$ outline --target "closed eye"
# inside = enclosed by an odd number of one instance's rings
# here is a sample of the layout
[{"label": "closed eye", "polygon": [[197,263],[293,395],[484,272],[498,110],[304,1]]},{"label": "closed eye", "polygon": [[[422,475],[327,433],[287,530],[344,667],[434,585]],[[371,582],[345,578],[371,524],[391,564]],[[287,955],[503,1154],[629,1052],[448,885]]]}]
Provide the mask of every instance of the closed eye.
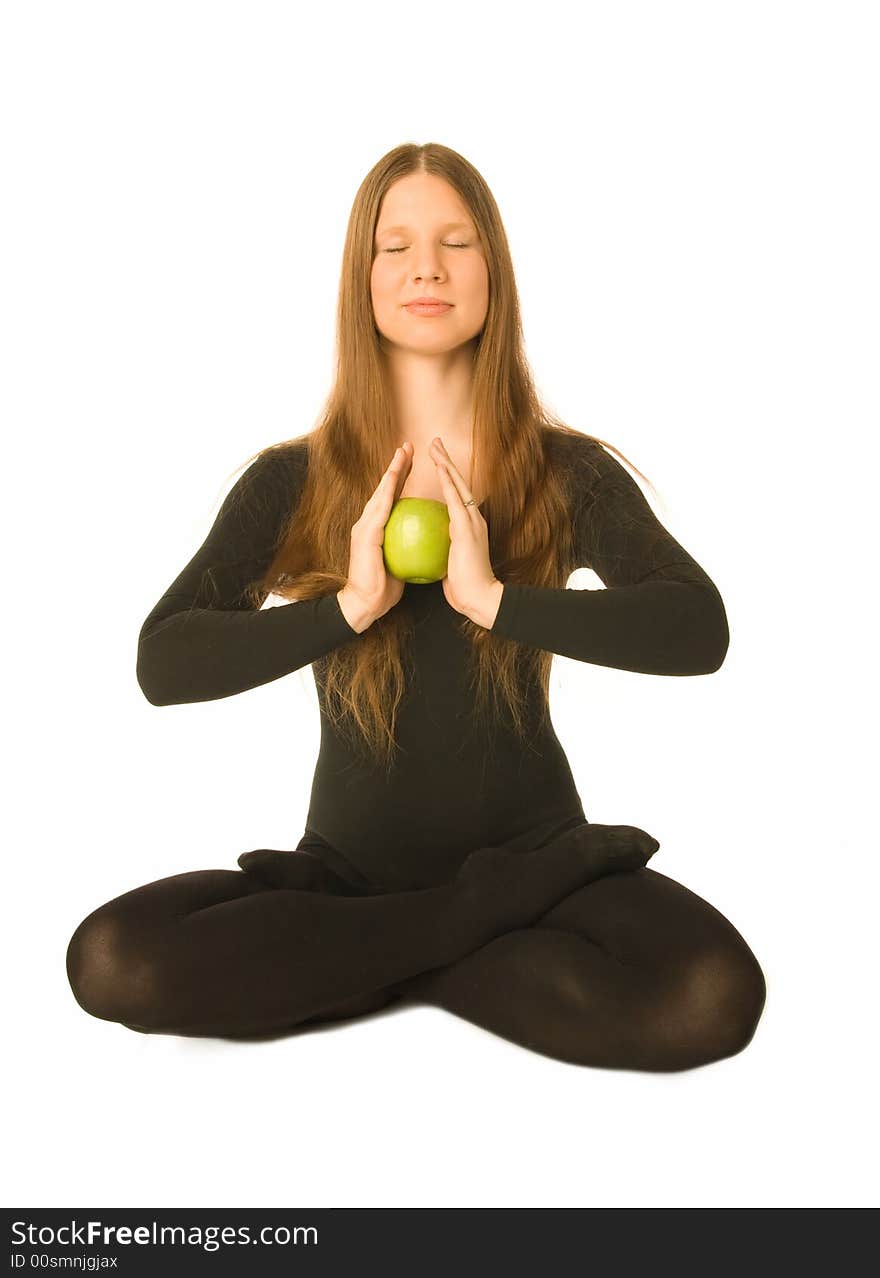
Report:
[{"label": "closed eye", "polygon": [[[383,251],[390,253],[395,253],[405,251],[406,246],[402,246],[404,247],[389,248]],[[445,244],[446,247],[463,248],[469,247],[467,244]]]}]

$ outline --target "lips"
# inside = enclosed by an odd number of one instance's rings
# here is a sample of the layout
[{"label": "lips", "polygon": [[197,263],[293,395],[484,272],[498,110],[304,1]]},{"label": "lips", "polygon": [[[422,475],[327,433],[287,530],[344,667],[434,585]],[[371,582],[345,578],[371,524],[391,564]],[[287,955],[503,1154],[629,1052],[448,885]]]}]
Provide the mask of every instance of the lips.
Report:
[{"label": "lips", "polygon": [[421,297],[412,300],[404,306],[451,306],[452,304],[435,297]]}]

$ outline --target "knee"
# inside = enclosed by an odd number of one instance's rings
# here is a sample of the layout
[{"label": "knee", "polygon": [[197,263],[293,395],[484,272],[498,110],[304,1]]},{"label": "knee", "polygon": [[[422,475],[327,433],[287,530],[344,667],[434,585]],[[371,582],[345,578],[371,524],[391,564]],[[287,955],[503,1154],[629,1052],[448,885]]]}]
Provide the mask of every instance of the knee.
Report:
[{"label": "knee", "polygon": [[678,982],[673,998],[673,1011],[667,1022],[678,1042],[670,1050],[674,1069],[703,1064],[737,1054],[751,1041],[762,1014],[766,998],[766,983],[761,967],[744,941],[740,946],[728,946],[703,952],[690,959]]},{"label": "knee", "polygon": [[154,1006],[157,981],[155,964],[146,952],[139,951],[123,920],[111,910],[101,907],[86,917],[75,930],[68,944],[66,955],[66,968],[68,980],[76,1000],[84,1010],[101,1019],[148,1024],[151,1010]]}]

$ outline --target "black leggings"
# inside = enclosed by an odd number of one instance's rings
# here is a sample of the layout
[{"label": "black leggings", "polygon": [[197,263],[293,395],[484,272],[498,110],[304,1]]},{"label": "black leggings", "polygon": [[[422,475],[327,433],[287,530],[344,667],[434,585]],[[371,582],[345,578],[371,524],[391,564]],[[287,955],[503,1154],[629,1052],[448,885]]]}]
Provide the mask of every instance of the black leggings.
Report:
[{"label": "black leggings", "polygon": [[128,891],[94,910],[77,926],[67,949],[67,976],[79,1005],[95,1016],[148,1032],[251,1038],[283,1033],[305,1024],[357,1016],[405,999],[433,1003],[521,1046],[566,1062],[608,1068],[666,1071],[690,1068],[737,1053],[750,1041],[763,1009],[767,989],[759,963],[736,928],[710,903],[646,864],[658,842],[635,827],[579,823],[538,849],[483,848],[471,853],[450,883],[409,891],[390,891],[368,884],[338,856],[332,864],[304,839],[295,852],[261,848],[238,857],[239,869],[202,869],[174,875]]}]

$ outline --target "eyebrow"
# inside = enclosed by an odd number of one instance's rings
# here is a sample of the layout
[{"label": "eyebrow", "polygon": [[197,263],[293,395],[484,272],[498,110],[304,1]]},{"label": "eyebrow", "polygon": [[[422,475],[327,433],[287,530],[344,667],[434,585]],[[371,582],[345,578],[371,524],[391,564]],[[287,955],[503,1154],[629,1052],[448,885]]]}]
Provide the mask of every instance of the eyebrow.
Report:
[{"label": "eyebrow", "polygon": [[[470,229],[470,224],[462,221],[453,221],[443,224],[439,229],[446,230],[456,228],[461,228]],[[410,227],[399,225],[385,227],[376,231],[377,235],[385,234],[393,232],[408,231]]]}]

